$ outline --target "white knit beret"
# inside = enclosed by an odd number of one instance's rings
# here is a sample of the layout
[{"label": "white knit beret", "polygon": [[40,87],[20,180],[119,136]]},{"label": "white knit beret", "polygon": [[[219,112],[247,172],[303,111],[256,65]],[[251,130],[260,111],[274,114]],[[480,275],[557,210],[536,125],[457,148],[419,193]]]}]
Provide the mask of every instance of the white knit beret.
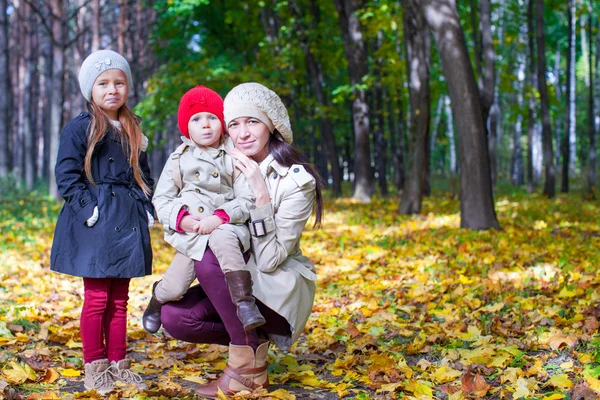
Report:
[{"label": "white knit beret", "polygon": [[117,69],[123,71],[126,77],[128,88],[131,89],[133,82],[130,67],[126,59],[116,52],[109,50],[99,50],[89,55],[84,61],[81,66],[78,79],[82,93],[88,102],[91,102],[93,85],[98,76],[104,72],[111,69]]},{"label": "white knit beret", "polygon": [[255,117],[266,125],[271,133],[276,129],[287,143],[291,144],[293,140],[293,134],[287,109],[277,94],[263,85],[255,82],[251,82],[241,84],[233,88],[227,95],[224,100],[224,115],[226,126],[233,120],[240,117]]}]

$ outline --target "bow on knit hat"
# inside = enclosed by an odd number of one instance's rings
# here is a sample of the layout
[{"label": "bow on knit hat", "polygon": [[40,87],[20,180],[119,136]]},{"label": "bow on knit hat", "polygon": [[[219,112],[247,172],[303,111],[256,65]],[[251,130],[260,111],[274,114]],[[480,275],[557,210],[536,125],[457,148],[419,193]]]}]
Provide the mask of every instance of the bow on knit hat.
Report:
[{"label": "bow on knit hat", "polygon": [[87,57],[82,64],[78,77],[81,91],[88,102],[91,102],[93,85],[97,78],[104,72],[111,69],[117,69],[122,71],[126,76],[128,88],[133,85],[132,75],[129,64],[125,58],[116,52],[109,50],[98,50]]},{"label": "bow on knit hat", "polygon": [[189,131],[188,129],[189,121],[193,115],[202,112],[206,112],[214,114],[220,121],[223,128],[225,127],[223,115],[223,100],[220,95],[208,88],[203,86],[196,86],[184,94],[180,101],[178,112],[178,125],[181,132],[185,137],[189,138]]},{"label": "bow on knit hat", "polygon": [[291,145],[293,138],[293,134],[287,109],[277,94],[263,85],[253,82],[241,84],[233,88],[226,96],[224,102],[224,111],[225,121],[227,125],[233,120],[240,117],[252,117],[258,119],[266,125],[272,134],[276,129],[281,135],[284,141]]}]

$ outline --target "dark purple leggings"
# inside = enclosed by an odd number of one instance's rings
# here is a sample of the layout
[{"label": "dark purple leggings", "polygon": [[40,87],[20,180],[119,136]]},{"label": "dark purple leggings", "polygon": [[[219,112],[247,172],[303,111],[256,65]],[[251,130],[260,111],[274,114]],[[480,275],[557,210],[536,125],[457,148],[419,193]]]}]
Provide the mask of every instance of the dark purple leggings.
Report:
[{"label": "dark purple leggings", "polygon": [[180,301],[163,304],[161,315],[161,321],[165,330],[176,339],[193,343],[248,345],[256,349],[260,343],[260,334],[265,333],[270,333],[282,335],[290,335],[290,327],[288,322],[280,315],[257,300],[257,304],[262,314],[266,320],[266,324],[255,330],[246,332],[236,314],[236,308],[232,301],[226,284],[225,277],[216,258],[211,250],[207,248],[202,261],[195,261],[195,272],[200,285],[190,288]]}]

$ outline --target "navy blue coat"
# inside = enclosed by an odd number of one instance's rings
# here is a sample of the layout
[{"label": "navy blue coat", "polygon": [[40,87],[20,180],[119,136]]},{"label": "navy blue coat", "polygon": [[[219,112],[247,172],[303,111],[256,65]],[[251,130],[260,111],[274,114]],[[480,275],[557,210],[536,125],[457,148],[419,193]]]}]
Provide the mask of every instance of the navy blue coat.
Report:
[{"label": "navy blue coat", "polygon": [[[56,225],[51,254],[51,270],[71,275],[92,278],[131,278],[152,274],[152,253],[146,211],[153,213],[153,206],[134,180],[133,173],[117,133],[111,129],[95,147],[91,167],[95,185],[87,181],[83,168],[87,145],[87,134],[91,120],[90,113],[82,113],[67,124],[61,134],[55,173],[59,192],[65,200]],[[140,154],[140,165],[148,186],[152,188],[154,183],[151,177],[146,152]],[[94,206],[98,206],[98,221],[90,228],[84,222],[93,215]]]}]

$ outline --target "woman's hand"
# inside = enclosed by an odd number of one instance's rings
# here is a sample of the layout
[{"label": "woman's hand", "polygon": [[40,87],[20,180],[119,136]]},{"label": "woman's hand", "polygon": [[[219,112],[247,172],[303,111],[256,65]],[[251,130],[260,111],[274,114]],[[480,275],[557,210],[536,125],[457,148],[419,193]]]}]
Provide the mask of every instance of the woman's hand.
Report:
[{"label": "woman's hand", "polygon": [[228,153],[235,159],[234,164],[244,175],[250,187],[256,198],[256,207],[259,207],[269,203],[270,199],[269,192],[263,177],[261,173],[259,164],[247,156],[237,149],[233,149]]},{"label": "woman's hand", "polygon": [[185,215],[181,220],[179,224],[179,228],[185,232],[195,232],[194,227],[194,225],[198,223],[201,219],[199,217],[191,215]]},{"label": "woman's hand", "polygon": [[195,223],[193,227],[194,231],[200,234],[209,234],[213,232],[217,227],[223,224],[223,220],[219,216],[211,215],[213,216],[206,217]]}]

